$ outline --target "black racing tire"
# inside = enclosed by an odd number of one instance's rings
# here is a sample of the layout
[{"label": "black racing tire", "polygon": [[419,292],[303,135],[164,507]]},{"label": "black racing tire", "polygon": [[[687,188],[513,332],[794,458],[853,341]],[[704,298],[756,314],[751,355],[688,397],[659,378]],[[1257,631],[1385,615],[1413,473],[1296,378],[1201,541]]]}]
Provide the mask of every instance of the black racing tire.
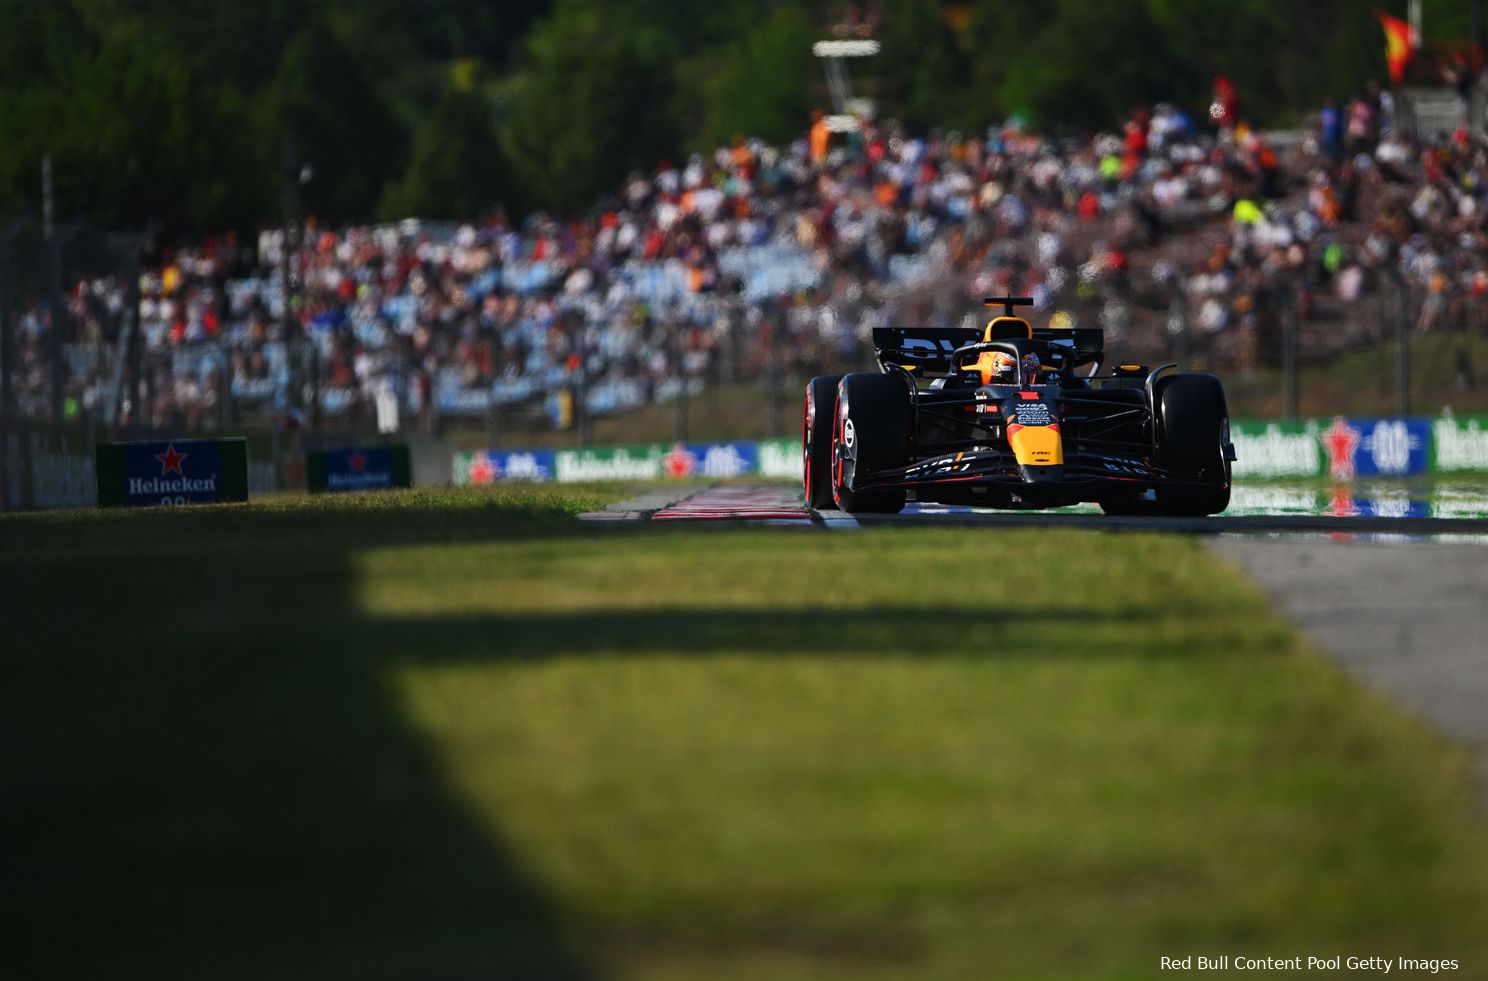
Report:
[{"label": "black racing tire", "polygon": [[837,387],[842,375],[814,377],[807,386],[804,402],[802,440],[803,454],[803,494],[806,506],[818,510],[835,509],[831,486],[833,421],[836,403]]},{"label": "black racing tire", "polygon": [[1185,374],[1159,379],[1154,391],[1154,411],[1158,426],[1158,459],[1161,466],[1175,476],[1202,482],[1206,486],[1164,487],[1157,490],[1158,510],[1164,514],[1199,516],[1219,513],[1228,506],[1231,492],[1231,467],[1225,451],[1230,440],[1227,404],[1222,385],[1215,376],[1203,374]]},{"label": "black racing tire", "polygon": [[853,490],[858,474],[906,466],[908,458],[911,407],[905,382],[897,377],[879,374],[855,373],[842,377],[837,387],[833,434],[831,492],[838,508],[848,513],[898,513],[904,506],[907,493],[902,489],[863,491]]}]

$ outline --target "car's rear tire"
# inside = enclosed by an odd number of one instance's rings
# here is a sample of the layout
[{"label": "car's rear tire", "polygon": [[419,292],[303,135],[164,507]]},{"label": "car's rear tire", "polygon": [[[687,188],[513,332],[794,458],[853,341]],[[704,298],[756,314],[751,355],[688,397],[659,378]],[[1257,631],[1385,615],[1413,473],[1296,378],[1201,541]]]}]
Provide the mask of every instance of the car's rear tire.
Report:
[{"label": "car's rear tire", "polygon": [[813,377],[805,390],[802,439],[803,453],[803,495],[807,507],[819,510],[835,508],[831,487],[833,419],[836,402],[837,386],[842,376]]},{"label": "car's rear tire", "polygon": [[859,475],[905,466],[907,462],[911,411],[905,382],[896,377],[878,374],[853,373],[838,381],[833,426],[831,492],[838,509],[854,513],[897,513],[905,506],[906,492],[902,489],[854,490]]},{"label": "car's rear tire", "polygon": [[1229,423],[1226,399],[1220,381],[1212,375],[1188,374],[1160,379],[1154,391],[1154,412],[1158,427],[1158,457],[1160,465],[1175,477],[1200,481],[1202,486],[1162,487],[1157,490],[1158,511],[1174,515],[1207,515],[1219,513],[1228,506],[1231,489],[1231,466],[1226,452],[1229,442]]}]

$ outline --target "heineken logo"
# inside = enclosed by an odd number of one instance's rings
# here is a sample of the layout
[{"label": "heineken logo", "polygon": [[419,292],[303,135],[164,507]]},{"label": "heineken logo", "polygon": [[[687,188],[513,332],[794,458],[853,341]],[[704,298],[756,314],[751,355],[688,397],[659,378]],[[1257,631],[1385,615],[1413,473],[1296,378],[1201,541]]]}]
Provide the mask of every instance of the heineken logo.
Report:
[{"label": "heineken logo", "polygon": [[680,443],[675,443],[663,459],[663,468],[668,477],[680,478],[692,475],[696,468],[696,458]]},{"label": "heineken logo", "polygon": [[216,475],[202,478],[181,477],[171,478],[143,478],[133,477],[128,479],[128,492],[131,496],[136,495],[206,493],[215,493],[217,489]]},{"label": "heineken logo", "polygon": [[[360,449],[355,449],[344,455],[344,470],[332,467],[333,457],[328,455],[326,462],[326,489],[337,491],[353,491],[386,488],[394,485],[392,470],[386,467],[379,469],[370,469],[373,465],[372,458]],[[385,461],[389,458],[386,453],[379,453],[380,460]]]},{"label": "heineken logo", "polygon": [[471,484],[480,485],[490,485],[499,475],[499,470],[493,462],[488,453],[476,453],[467,470],[467,478]]},{"label": "heineken logo", "polygon": [[327,473],[327,486],[333,490],[354,490],[379,488],[391,486],[392,482],[390,470],[367,471],[363,462],[363,469],[345,473]]},{"label": "heineken logo", "polygon": [[751,469],[750,462],[734,444],[709,445],[704,455],[702,471],[705,476],[715,478],[730,478],[749,473]]},{"label": "heineken logo", "polygon": [[1422,438],[1412,431],[1410,426],[1403,420],[1381,420],[1376,422],[1369,434],[1363,437],[1359,445],[1369,453],[1377,471],[1384,474],[1403,474],[1409,472],[1412,455],[1422,447]]},{"label": "heineken logo", "polygon": [[542,452],[519,452],[503,453],[491,451],[481,451],[457,458],[456,465],[457,482],[480,486],[489,485],[499,480],[514,481],[543,481],[553,478],[553,466],[551,457]]},{"label": "heineken logo", "polygon": [[534,453],[509,453],[505,463],[505,474],[508,479],[517,480],[546,480],[549,475],[547,466],[543,464]]},{"label": "heineken logo", "polygon": [[[158,495],[171,499],[160,503],[185,503],[185,495],[207,495],[215,498],[218,489],[216,473],[205,476],[188,476],[185,472],[185,462],[194,454],[177,450],[173,442],[169,442],[163,453],[151,454],[159,466],[159,476],[129,476],[126,480],[126,492],[132,498]],[[200,461],[192,467],[201,470]]]},{"label": "heineken logo", "polygon": [[159,506],[246,500],[250,473],[246,441],[240,438],[100,444],[97,449],[98,501],[102,506]]},{"label": "heineken logo", "polygon": [[802,464],[802,451],[800,446],[793,441],[783,440],[768,440],[757,443],[758,471],[761,476],[776,477],[799,478]]},{"label": "heineken logo", "polygon": [[1431,429],[1435,451],[1436,469],[1440,471],[1488,471],[1488,429],[1481,424],[1479,419],[1457,420],[1451,414],[1445,414],[1433,422]]},{"label": "heineken logo", "polygon": [[1261,477],[1308,476],[1319,473],[1322,465],[1316,424],[1281,424],[1273,422],[1262,425],[1241,423],[1233,427],[1231,437],[1237,454],[1236,475]]},{"label": "heineken logo", "polygon": [[1332,425],[1319,436],[1328,455],[1328,474],[1331,479],[1340,481],[1351,480],[1355,475],[1355,455],[1361,440],[1360,431],[1350,425],[1341,415],[1333,420]]},{"label": "heineken logo", "polygon": [[183,473],[182,466],[189,454],[177,452],[173,443],[169,443],[164,453],[155,455],[155,459],[161,463],[161,475],[164,476],[171,473],[175,473],[179,475]]}]

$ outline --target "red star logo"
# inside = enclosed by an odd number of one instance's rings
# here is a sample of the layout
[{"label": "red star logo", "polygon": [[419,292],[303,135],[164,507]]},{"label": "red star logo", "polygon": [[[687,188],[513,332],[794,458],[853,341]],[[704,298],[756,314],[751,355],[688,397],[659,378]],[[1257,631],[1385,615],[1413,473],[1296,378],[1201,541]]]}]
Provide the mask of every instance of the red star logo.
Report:
[{"label": "red star logo", "polygon": [[1329,516],[1342,517],[1357,516],[1360,512],[1351,495],[1349,488],[1341,486],[1334,486],[1330,492],[1330,502],[1326,512]]},{"label": "red star logo", "polygon": [[475,458],[467,472],[470,482],[477,485],[486,485],[491,484],[499,472],[486,453],[480,453]]},{"label": "red star logo", "polygon": [[359,450],[353,452],[348,458],[348,465],[351,470],[359,473],[365,470],[367,462],[366,457]]},{"label": "red star logo", "polygon": [[1334,420],[1330,428],[1321,434],[1320,438],[1329,456],[1329,477],[1334,480],[1351,480],[1355,474],[1354,456],[1360,441],[1360,434],[1358,430],[1348,425],[1342,416],[1337,416]]},{"label": "red star logo", "polygon": [[156,460],[160,461],[162,467],[161,477],[173,472],[179,475],[183,475],[182,462],[187,458],[188,454],[176,452],[172,443],[169,444],[165,453],[155,455]]},{"label": "red star logo", "polygon": [[666,455],[663,461],[665,471],[671,478],[682,478],[692,474],[695,467],[695,460],[692,454],[688,453],[683,444],[677,442]]}]

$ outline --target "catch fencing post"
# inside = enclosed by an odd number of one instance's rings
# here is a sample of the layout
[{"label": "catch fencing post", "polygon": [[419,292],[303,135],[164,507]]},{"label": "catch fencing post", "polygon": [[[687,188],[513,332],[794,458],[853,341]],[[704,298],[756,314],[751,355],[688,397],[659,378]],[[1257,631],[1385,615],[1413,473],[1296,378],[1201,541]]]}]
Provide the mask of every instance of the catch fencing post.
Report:
[{"label": "catch fencing post", "polygon": [[571,317],[571,330],[577,333],[572,345],[578,356],[578,367],[575,378],[573,411],[577,425],[579,447],[589,447],[592,436],[588,399],[588,364],[587,333],[582,313]]},{"label": "catch fencing post", "polygon": [[1395,278],[1396,294],[1396,369],[1397,411],[1401,417],[1410,415],[1411,391],[1409,333],[1407,318],[1406,281],[1402,275],[1397,274]]},{"label": "catch fencing post", "polygon": [[12,304],[11,241],[26,225],[30,219],[22,218],[13,221],[0,230],[0,508],[8,508],[12,503],[9,498],[11,480],[7,469],[11,464],[9,452],[11,427],[14,410],[13,366],[14,358]]},{"label": "catch fencing post", "polygon": [[487,387],[487,406],[485,424],[485,445],[487,449],[492,450],[499,448],[501,407],[496,392],[496,386],[494,380]]},{"label": "catch fencing post", "polygon": [[1299,321],[1297,307],[1298,298],[1294,283],[1289,282],[1283,291],[1284,302],[1283,321],[1284,335],[1284,363],[1285,389],[1284,416],[1287,421],[1296,421],[1299,413]]},{"label": "catch fencing post", "polygon": [[8,420],[14,409],[13,371],[14,367],[14,344],[12,298],[11,242],[30,222],[29,218],[24,217],[13,220],[0,231],[0,420]]},{"label": "catch fencing post", "polygon": [[1183,366],[1183,370],[1192,370],[1191,358],[1192,354],[1192,336],[1186,292],[1181,280],[1175,279],[1173,287],[1174,295],[1170,304],[1170,322],[1176,327],[1175,336],[1175,356],[1179,364]]},{"label": "catch fencing post", "polygon": [[682,322],[680,318],[671,320],[670,340],[672,368],[678,382],[678,389],[674,404],[674,441],[683,442],[687,441],[688,419],[688,382],[682,341]]},{"label": "catch fencing post", "polygon": [[769,432],[774,439],[782,436],[782,423],[780,403],[782,386],[779,341],[781,319],[780,312],[777,308],[766,325],[769,339],[768,356],[768,408]]},{"label": "catch fencing post", "polygon": [[48,262],[46,279],[47,289],[47,306],[49,321],[47,336],[47,354],[50,365],[51,389],[49,393],[50,417],[54,425],[63,422],[64,405],[61,330],[61,246],[55,233],[54,210],[53,174],[51,157],[48,153],[42,160],[43,233]]},{"label": "catch fencing post", "polygon": [[306,333],[309,353],[310,395],[310,410],[309,417],[310,429],[312,433],[319,433],[321,426],[321,377],[320,354],[318,344]]}]

